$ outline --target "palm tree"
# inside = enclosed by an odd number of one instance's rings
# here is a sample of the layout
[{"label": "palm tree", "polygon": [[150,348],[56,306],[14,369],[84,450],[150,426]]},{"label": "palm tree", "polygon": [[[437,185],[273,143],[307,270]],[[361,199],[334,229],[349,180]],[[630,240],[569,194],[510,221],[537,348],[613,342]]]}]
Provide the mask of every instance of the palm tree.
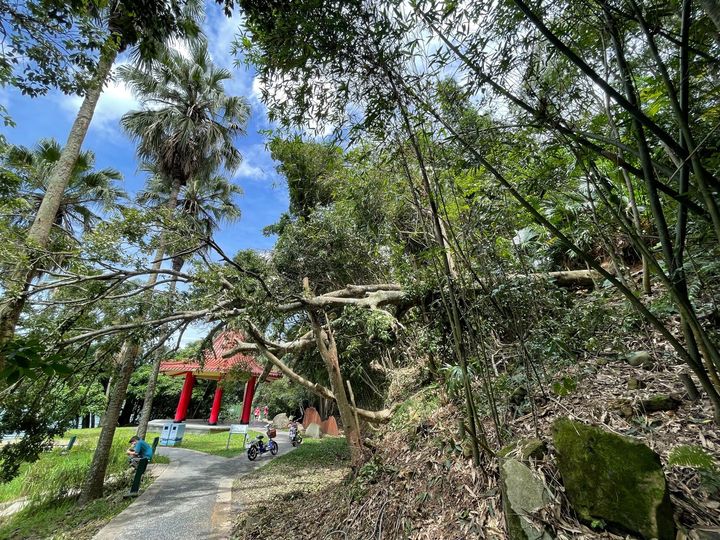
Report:
[{"label": "palm tree", "polygon": [[[240,218],[240,211],[234,201],[235,197],[241,193],[241,188],[218,175],[208,178],[200,177],[192,178],[181,191],[177,203],[176,217],[185,223],[185,230],[201,239],[209,237],[219,226],[221,222],[231,222]],[[170,195],[171,185],[161,175],[155,175],[149,181],[146,188],[139,195],[137,200],[141,203],[156,207],[167,207]],[[162,357],[158,354],[153,363],[147,386],[137,432],[138,437],[145,437],[152,410],[155,388]],[[179,254],[172,257],[172,270],[180,272],[187,256]],[[175,287],[175,280],[171,285],[171,292]],[[149,170],[155,170],[155,166],[149,166]]]},{"label": "palm tree", "polygon": [[[107,212],[115,208],[118,199],[125,197],[125,193],[114,184],[122,179],[122,175],[118,170],[111,168],[95,170],[95,154],[89,150],[80,153],[71,172],[69,181],[60,201],[53,223],[55,230],[62,234],[75,236],[80,230],[87,231],[100,219],[96,212],[100,210]],[[2,157],[2,167],[19,179],[17,196],[26,202],[26,206],[18,213],[12,216],[10,223],[23,229],[29,229],[47,191],[51,173],[59,160],[63,149],[55,139],[42,139],[31,149],[21,146],[10,146]]]},{"label": "palm tree", "polygon": [[[220,175],[214,175],[209,177],[201,176],[192,178],[180,191],[175,208],[179,218],[183,219],[186,226],[194,235],[200,238],[206,238],[219,228],[220,222],[233,222],[240,218],[240,211],[235,202],[235,197],[243,193],[239,186],[228,181]],[[155,208],[167,208],[171,203],[170,199],[171,183],[159,173],[155,164],[147,164],[144,169],[153,174],[147,184],[146,188],[138,194],[138,203]],[[184,263],[183,255],[177,255],[172,258],[173,270],[179,271]]]},{"label": "palm tree", "polygon": [[[107,38],[100,48],[98,61],[92,79],[85,90],[80,108],[72,125],[65,145],[47,181],[46,190],[29,228],[25,234],[25,241],[21,249],[25,257],[19,258],[32,260],[34,250],[47,248],[50,236],[63,195],[70,181],[96,107],[105,85],[110,76],[113,64],[119,53],[135,45],[134,55],[145,60],[153,55],[163,41],[171,36],[196,36],[199,30],[196,21],[200,20],[202,13],[202,3],[197,0],[174,0],[167,2],[141,2],[137,0],[113,0],[92,14],[98,23],[107,30]],[[27,300],[27,294],[35,273],[34,268],[25,262],[19,262],[11,272],[11,282],[19,284],[19,290],[5,291],[6,300],[0,307],[0,370],[4,363],[3,346],[13,338],[22,311]]]},{"label": "palm tree", "polygon": [[223,83],[231,78],[231,72],[213,65],[209,55],[207,41],[196,40],[190,43],[190,59],[175,50],[168,50],[161,61],[153,62],[149,70],[130,65],[122,66],[118,71],[119,75],[142,101],[143,109],[125,114],[121,121],[122,126],[138,144],[137,151],[139,157],[155,164],[158,172],[171,183],[167,207],[174,209],[179,191],[190,179],[203,173],[210,175],[219,168],[234,169],[240,164],[241,157],[233,142],[236,136],[243,134],[250,108],[244,98],[225,95]]},{"label": "palm tree", "polygon": [[[90,229],[99,220],[98,211],[108,212],[115,208],[118,199],[125,197],[125,193],[114,184],[123,179],[120,172],[111,168],[95,170],[95,156],[91,151],[80,152],[68,184],[60,200],[46,246],[53,257],[36,257],[31,261],[25,274],[25,290],[46,270],[62,264],[64,256],[56,254],[65,252],[69,240]],[[8,225],[15,228],[22,235],[31,228],[33,220],[47,192],[52,172],[64,150],[55,139],[42,139],[31,149],[21,146],[7,146],[0,158],[0,180],[12,180],[12,196],[23,204],[14,206],[14,211],[6,216]],[[12,282],[13,276],[13,263],[3,262],[0,266]]]},{"label": "palm tree", "polygon": [[[168,184],[166,211],[175,214],[182,188],[195,178],[209,178],[219,169],[232,170],[239,165],[242,156],[234,146],[234,138],[243,134],[250,108],[244,98],[229,96],[224,92],[224,81],[231,79],[231,72],[213,66],[206,41],[197,40],[190,43],[190,59],[176,51],[167,49],[161,57],[146,66],[123,66],[117,70],[119,75],[129,86],[142,105],[141,110],[130,112],[121,119],[122,126],[137,144],[137,153],[142,160],[153,163],[158,173]],[[104,417],[104,423],[90,469],[84,483],[81,498],[82,503],[101,496],[105,470],[119,413],[135,363],[135,353],[140,347],[136,339],[130,337],[123,346],[119,360],[118,375]],[[166,251],[166,235],[162,234],[152,268],[159,269]],[[150,291],[157,281],[157,273],[152,273],[147,284]]]}]

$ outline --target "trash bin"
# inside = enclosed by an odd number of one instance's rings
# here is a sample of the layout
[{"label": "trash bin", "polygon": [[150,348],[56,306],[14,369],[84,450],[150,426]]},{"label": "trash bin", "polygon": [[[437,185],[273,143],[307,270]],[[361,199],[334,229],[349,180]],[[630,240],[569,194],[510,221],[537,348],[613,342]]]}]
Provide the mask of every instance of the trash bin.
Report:
[{"label": "trash bin", "polygon": [[160,446],[174,446],[171,444],[169,444],[170,438],[172,432],[172,428],[173,422],[169,422],[165,424],[164,423],[160,437],[160,443],[159,441]]},{"label": "trash bin", "polygon": [[178,446],[182,441],[186,425],[184,422],[170,422],[163,425],[160,440],[160,446]]}]

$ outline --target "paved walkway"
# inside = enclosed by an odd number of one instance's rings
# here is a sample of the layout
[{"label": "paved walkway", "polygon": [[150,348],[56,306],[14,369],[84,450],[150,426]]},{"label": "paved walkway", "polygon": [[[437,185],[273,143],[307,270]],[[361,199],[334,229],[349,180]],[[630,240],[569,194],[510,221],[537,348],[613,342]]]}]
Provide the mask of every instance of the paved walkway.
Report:
[{"label": "paved walkway", "polygon": [[[156,540],[224,539],[229,537],[231,524],[231,491],[233,481],[238,477],[264,465],[273,458],[269,452],[250,462],[244,454],[229,459],[176,447],[160,447],[161,454],[168,456],[171,462],[149,488],[126,509],[112,520],[95,536],[94,540],[136,540],[140,538],[152,538]],[[292,449],[286,433],[278,432],[279,455]]]}]

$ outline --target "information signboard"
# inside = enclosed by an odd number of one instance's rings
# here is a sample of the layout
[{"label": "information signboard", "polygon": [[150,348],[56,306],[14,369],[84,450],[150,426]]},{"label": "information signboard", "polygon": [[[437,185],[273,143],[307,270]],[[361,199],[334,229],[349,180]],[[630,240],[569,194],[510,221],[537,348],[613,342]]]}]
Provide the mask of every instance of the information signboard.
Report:
[{"label": "information signboard", "polygon": [[248,428],[248,424],[231,424],[226,445],[226,450],[229,449],[230,439],[233,434],[239,434],[243,435],[243,447],[245,446],[247,438]]}]

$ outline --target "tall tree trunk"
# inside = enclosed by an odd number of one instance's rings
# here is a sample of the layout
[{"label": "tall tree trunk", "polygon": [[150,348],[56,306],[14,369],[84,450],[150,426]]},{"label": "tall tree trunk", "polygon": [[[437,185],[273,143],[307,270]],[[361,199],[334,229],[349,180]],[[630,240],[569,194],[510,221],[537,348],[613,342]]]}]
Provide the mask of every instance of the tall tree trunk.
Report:
[{"label": "tall tree trunk", "polygon": [[[115,430],[119,413],[119,409],[126,397],[127,389],[134,367],[134,360],[141,345],[134,338],[130,338],[123,344],[120,355],[122,359],[122,368],[115,385],[112,389],[100,438],[110,438],[110,444],[98,444],[93,457],[93,463],[86,477],[82,490],[80,500],[86,502],[102,496],[102,486],[111,448],[112,436]],[[159,270],[162,265],[164,254],[166,250],[165,234],[162,234],[152,269]],[[176,208],[182,181],[174,180],[173,185],[167,205],[168,209],[172,210]],[[145,300],[150,300],[154,286],[158,279],[158,273],[152,273],[147,280],[148,291],[145,295]],[[135,351],[130,362],[126,362],[128,356],[123,352],[131,349]],[[118,404],[115,416],[111,416],[111,409],[110,404]]]},{"label": "tall tree trunk", "polygon": [[118,372],[115,378],[115,385],[105,411],[103,424],[91,465],[83,484],[79,500],[81,505],[102,496],[105,474],[107,467],[117,424],[124,398],[132,373],[139,346],[137,342],[131,339],[124,343],[119,356]]},{"label": "tall tree trunk", "polygon": [[[138,425],[137,436],[144,439],[147,433],[148,425],[151,417],[155,390],[159,373],[160,365],[162,361],[162,356],[157,354],[154,359],[144,397],[143,406]],[[177,205],[181,186],[179,181],[174,181],[168,204],[168,209],[174,210]],[[173,259],[173,270],[180,271],[184,263],[184,258]],[[158,249],[157,259],[162,259],[165,249],[162,241],[161,245]],[[170,292],[174,294],[177,284],[177,279],[174,279],[170,285]],[[159,254],[162,249],[163,254]]]},{"label": "tall tree trunk", "polygon": [[[349,401],[340,369],[336,343],[329,322],[324,328],[316,313],[308,309],[308,314],[310,319],[317,346],[326,368],[331,386],[342,422],[344,431],[351,453],[351,463],[354,468],[362,464],[362,443],[359,431],[356,424],[354,415]],[[311,297],[308,279],[304,277],[303,284],[305,295]]]},{"label": "tall tree trunk", "polygon": [[[20,293],[13,296],[12,292],[7,293],[7,301],[0,311],[0,347],[13,339],[20,315],[27,300],[27,295],[38,264],[39,253],[48,245],[50,233],[77,160],[97,104],[117,54],[115,47],[102,52],[97,68],[96,76],[91,86],[87,89],[82,103],[71,129],[66,143],[48,181],[48,185],[33,223],[28,232],[25,248],[29,263],[17,266],[10,282],[22,284]],[[0,371],[4,364],[4,357],[0,354]]]}]

